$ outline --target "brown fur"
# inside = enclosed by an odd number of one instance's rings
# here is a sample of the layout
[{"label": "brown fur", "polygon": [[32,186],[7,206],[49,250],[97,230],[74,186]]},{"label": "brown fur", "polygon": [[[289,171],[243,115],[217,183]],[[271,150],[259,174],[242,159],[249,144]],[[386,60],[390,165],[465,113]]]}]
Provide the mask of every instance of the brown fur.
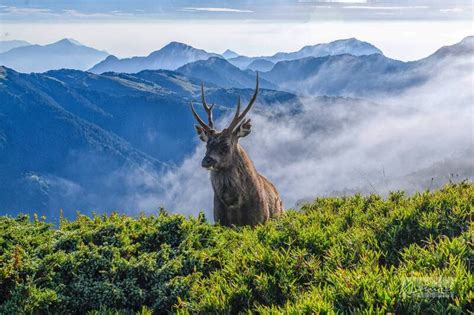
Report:
[{"label": "brown fur", "polygon": [[231,166],[222,170],[211,170],[211,180],[214,192],[214,215],[215,221],[225,226],[238,225],[249,225],[253,226],[265,222],[271,218],[279,216],[283,211],[283,205],[278,192],[273,184],[257,172],[252,162],[243,148],[237,142],[235,152],[233,152],[233,162]]}]

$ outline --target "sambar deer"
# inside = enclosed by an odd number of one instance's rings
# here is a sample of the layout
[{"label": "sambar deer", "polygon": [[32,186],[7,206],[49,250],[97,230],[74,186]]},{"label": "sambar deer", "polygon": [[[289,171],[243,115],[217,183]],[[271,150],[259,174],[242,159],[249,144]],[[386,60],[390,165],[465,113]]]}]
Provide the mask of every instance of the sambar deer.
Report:
[{"label": "sambar deer", "polygon": [[214,192],[214,218],[216,222],[226,226],[256,225],[265,222],[271,218],[279,216],[283,211],[283,205],[279,193],[271,182],[257,172],[252,162],[243,148],[239,143],[239,138],[247,136],[251,130],[251,119],[245,119],[245,115],[250,111],[257,97],[259,84],[257,75],[255,91],[247,107],[240,113],[240,96],[238,99],[236,111],[228,127],[219,132],[214,127],[212,111],[214,105],[210,106],[206,103],[203,84],[201,84],[201,93],[202,103],[208,117],[208,125],[203,121],[196,112],[192,102],[191,107],[192,113],[198,123],[195,127],[199,138],[206,143],[207,150],[201,165],[210,171],[211,182]]}]

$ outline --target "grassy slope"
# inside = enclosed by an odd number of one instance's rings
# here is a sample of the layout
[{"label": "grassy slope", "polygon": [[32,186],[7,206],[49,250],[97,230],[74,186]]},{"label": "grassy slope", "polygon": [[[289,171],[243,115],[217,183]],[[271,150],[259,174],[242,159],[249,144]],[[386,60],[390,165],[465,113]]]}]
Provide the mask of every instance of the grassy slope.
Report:
[{"label": "grassy slope", "polygon": [[234,313],[240,311],[276,313],[350,312],[364,310],[370,313],[415,313],[462,312],[473,311],[472,305],[474,280],[468,261],[473,261],[471,216],[474,208],[474,183],[448,185],[440,191],[406,197],[401,193],[394,193],[385,200],[377,196],[318,199],[304,207],[301,212],[289,211],[282,218],[256,228],[225,228],[208,224],[203,217],[187,219],[178,215],[141,216],[137,218],[115,215],[90,218],[80,215],[76,221],[63,221],[58,230],[39,220],[31,222],[28,217],[0,217],[0,313],[49,313],[121,310],[148,312],[153,311]]}]

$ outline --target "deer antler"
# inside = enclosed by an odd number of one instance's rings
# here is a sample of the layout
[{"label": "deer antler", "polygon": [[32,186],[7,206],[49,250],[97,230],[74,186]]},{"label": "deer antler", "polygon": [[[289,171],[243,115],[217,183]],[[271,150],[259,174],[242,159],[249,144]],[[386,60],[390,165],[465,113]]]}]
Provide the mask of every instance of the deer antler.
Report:
[{"label": "deer antler", "polygon": [[255,91],[247,106],[241,114],[240,113],[240,95],[238,99],[237,109],[233,119],[232,120],[228,128],[226,129],[231,132],[234,130],[234,129],[250,110],[252,107],[257,97],[258,92],[259,88],[259,80],[258,73],[257,71],[256,82],[256,86]]},{"label": "deer antler", "polygon": [[237,108],[235,114],[229,126],[226,130],[232,132],[232,131],[238,123],[239,121],[240,107],[241,105],[240,96],[238,97]]},{"label": "deer antler", "polygon": [[193,104],[191,101],[190,105],[192,112],[192,113],[194,117],[202,128],[207,131],[211,130],[211,129],[199,116],[196,112],[194,108]]},{"label": "deer antler", "polygon": [[214,103],[210,106],[208,106],[205,99],[203,82],[202,84],[201,82],[201,87],[202,103],[208,117],[208,124],[205,123],[199,116],[195,110],[193,105],[191,101],[191,107],[192,113],[195,118],[197,121],[201,126],[203,128],[208,131],[213,130],[214,126],[213,119],[212,111],[214,107]]},{"label": "deer antler", "polygon": [[208,116],[208,126],[211,128],[213,128],[214,123],[213,122],[213,118],[212,111],[214,107],[214,103],[210,106],[207,105],[205,98],[204,87],[202,81],[201,83],[201,87],[202,103],[205,110]]}]

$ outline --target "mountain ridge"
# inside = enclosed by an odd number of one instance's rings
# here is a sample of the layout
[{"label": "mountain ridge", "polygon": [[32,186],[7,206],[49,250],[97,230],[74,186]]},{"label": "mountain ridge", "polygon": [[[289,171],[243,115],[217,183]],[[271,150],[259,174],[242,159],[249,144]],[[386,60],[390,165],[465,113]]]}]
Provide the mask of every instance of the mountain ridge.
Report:
[{"label": "mountain ridge", "polygon": [[[255,86],[256,73],[250,70],[244,71],[233,65],[225,59],[220,57],[212,57],[206,60],[201,60],[189,63],[177,69],[177,72],[215,84],[225,88],[251,88]],[[277,89],[276,85],[264,79],[260,80],[260,85],[262,88]]]},{"label": "mountain ridge", "polygon": [[135,73],[144,70],[156,70],[160,69],[165,70],[174,70],[190,62],[205,59],[214,56],[220,56],[217,54],[209,53],[204,50],[195,48],[186,44],[178,42],[171,42],[158,50],[152,52],[148,55],[143,57],[135,57],[119,59],[120,58],[107,58],[89,69],[88,71],[95,73],[111,72],[118,72]]},{"label": "mountain ridge", "polygon": [[86,46],[85,46],[74,40],[68,39],[63,39],[53,43],[45,45],[40,45],[34,44],[13,48],[6,52],[0,54],[0,64],[17,71],[26,73],[33,72],[43,72],[54,69],[68,68],[72,69],[85,70],[94,64],[106,57],[109,53]]},{"label": "mountain ridge", "polygon": [[4,41],[0,41],[0,53],[6,52],[14,48],[30,45],[32,44],[28,42],[23,40],[2,40]]},{"label": "mountain ridge", "polygon": [[304,95],[330,95],[356,97],[370,97],[376,94],[393,94],[424,83],[435,73],[434,69],[440,69],[454,62],[463,60],[467,56],[474,54],[474,37],[468,37],[453,45],[443,47],[423,59],[407,62],[389,58],[381,54],[376,54],[357,56],[347,54],[319,57],[306,57],[301,59],[281,61],[275,64],[270,71],[261,73],[262,77],[279,86],[280,89]]},{"label": "mountain ridge", "polygon": [[259,60],[265,60],[274,63],[287,60],[294,60],[309,57],[322,57],[331,55],[350,54],[357,56],[375,54],[375,53],[382,54],[382,51],[373,45],[367,42],[361,41],[355,38],[351,38],[345,39],[336,40],[331,42],[305,46],[299,50],[294,52],[280,52],[273,54],[275,55],[267,56],[253,57],[241,56],[229,59],[229,62],[242,69],[246,68],[253,62]]}]

